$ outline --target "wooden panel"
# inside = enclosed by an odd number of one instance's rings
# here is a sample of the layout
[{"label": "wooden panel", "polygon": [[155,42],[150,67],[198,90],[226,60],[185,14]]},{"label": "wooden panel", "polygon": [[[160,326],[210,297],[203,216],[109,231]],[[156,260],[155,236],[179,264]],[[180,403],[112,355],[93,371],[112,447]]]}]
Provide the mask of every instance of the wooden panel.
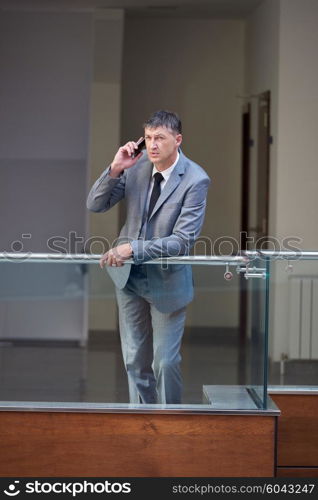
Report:
[{"label": "wooden panel", "polygon": [[275,417],[263,416],[183,415],[151,414],[73,413],[7,412],[0,412],[1,440],[0,476],[32,476],[36,477],[53,476],[63,476],[86,477],[92,476],[127,477],[137,476],[154,477],[162,476],[171,477],[229,477],[274,476]]},{"label": "wooden panel", "polygon": [[316,468],[294,467],[288,468],[278,467],[277,470],[277,477],[309,477],[307,478],[314,477],[318,477],[318,467]]},{"label": "wooden panel", "polygon": [[318,395],[271,394],[271,397],[281,411],[281,415],[278,421],[278,466],[298,466],[313,467],[318,466]]}]

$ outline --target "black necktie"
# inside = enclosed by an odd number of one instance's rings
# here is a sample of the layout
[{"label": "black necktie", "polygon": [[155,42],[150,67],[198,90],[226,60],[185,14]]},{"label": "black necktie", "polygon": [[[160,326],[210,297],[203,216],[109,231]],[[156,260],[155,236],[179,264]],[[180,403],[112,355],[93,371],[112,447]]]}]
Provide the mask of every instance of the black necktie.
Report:
[{"label": "black necktie", "polygon": [[149,207],[148,212],[148,219],[150,217],[154,207],[159,197],[161,192],[160,188],[160,184],[161,182],[164,178],[161,173],[157,172],[154,176],[154,183],[150,199]]}]

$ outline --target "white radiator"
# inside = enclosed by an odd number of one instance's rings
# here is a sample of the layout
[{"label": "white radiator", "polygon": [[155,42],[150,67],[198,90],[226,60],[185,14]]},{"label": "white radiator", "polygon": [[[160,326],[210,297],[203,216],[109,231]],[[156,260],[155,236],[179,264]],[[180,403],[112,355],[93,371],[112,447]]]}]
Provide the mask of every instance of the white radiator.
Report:
[{"label": "white radiator", "polygon": [[301,276],[293,275],[289,277],[289,312],[288,316],[289,324],[289,334],[288,359],[318,359],[318,276]]}]

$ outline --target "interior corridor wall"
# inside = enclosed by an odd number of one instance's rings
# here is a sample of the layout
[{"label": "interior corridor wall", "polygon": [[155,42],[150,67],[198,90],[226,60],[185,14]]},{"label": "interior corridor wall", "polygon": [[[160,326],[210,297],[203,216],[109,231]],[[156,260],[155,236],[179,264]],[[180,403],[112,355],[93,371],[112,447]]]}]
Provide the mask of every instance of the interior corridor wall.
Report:
[{"label": "interior corridor wall", "polygon": [[[91,90],[89,168],[88,191],[92,185],[111,161],[120,144],[121,79],[123,34],[124,28],[124,15],[122,9],[95,10],[93,25],[93,55],[92,59],[93,71]],[[101,271],[100,266],[90,266],[90,285],[91,299],[89,303],[89,330],[101,330],[114,331],[117,327],[117,314],[114,291],[114,287],[105,270]],[[89,228],[88,252],[98,254],[104,253],[118,236],[119,218],[119,205],[115,205],[110,212],[96,214],[91,212],[88,214]]]},{"label": "interior corridor wall", "polygon": [[79,236],[85,234],[85,206],[87,158],[88,153],[89,101],[91,75],[92,29],[91,15],[87,13],[40,12],[33,10],[28,12],[18,11],[2,11],[0,19],[0,55],[1,67],[0,90],[1,119],[0,124],[0,167],[1,177],[0,222],[1,226],[0,243],[2,250],[12,251],[11,242],[21,238],[21,233],[31,233],[31,239],[23,241],[24,249],[36,252],[48,252],[47,239],[54,235],[67,237],[70,230],[76,231]]},{"label": "interior corridor wall", "polygon": [[[317,58],[318,36],[317,28],[318,22],[318,3],[314,0],[281,0],[280,27],[278,119],[277,184],[276,189],[277,202],[276,219],[276,234],[279,239],[294,238],[293,245],[303,250],[318,250],[318,233],[316,227],[318,207],[317,191],[318,185],[318,172],[317,165],[318,149],[317,132],[318,112],[318,73]],[[286,263],[275,263],[276,270],[275,280],[278,292],[276,303],[279,301],[280,306],[273,325],[274,339],[274,355],[276,359],[286,354],[290,357],[295,350],[291,344],[299,341],[291,336],[291,324],[293,317],[291,298],[291,282],[289,275],[301,274],[318,275],[318,263],[308,263],[300,267],[295,262],[293,274],[285,271]],[[302,334],[300,328],[298,335]]]},{"label": "interior corridor wall", "polygon": [[[280,249],[284,250],[288,242],[286,238],[298,238],[289,243],[301,249],[313,250],[318,248],[318,234],[315,230],[315,220],[318,207],[316,194],[318,179],[316,164],[318,149],[315,124],[318,119],[318,71],[316,62],[317,56],[318,36],[316,27],[318,22],[318,3],[314,0],[265,0],[254,12],[247,21],[246,54],[246,91],[252,95],[270,89],[272,98],[271,125],[273,140],[270,159],[270,236],[276,237]],[[286,271],[286,262],[275,262],[272,267],[271,276],[270,315],[270,355],[275,362],[290,351],[289,325],[291,314],[289,296],[289,275]],[[252,151],[252,167],[256,165]],[[312,264],[307,272],[315,272]]]},{"label": "interior corridor wall", "polygon": [[[92,15],[88,12],[47,12],[34,9],[28,11],[11,10],[1,11],[0,24],[0,62],[1,66],[0,93],[1,118],[0,123],[0,251],[16,251],[49,252],[54,251],[47,241],[56,236],[64,252],[81,252],[83,242],[77,246],[71,244],[71,231],[78,238],[84,238],[86,233],[86,192],[92,43]],[[13,263],[10,269],[10,284],[13,296],[8,296],[6,280],[2,280],[0,311],[1,320],[0,337],[12,339],[68,340],[84,342],[88,332],[82,290],[85,286],[85,277],[68,264],[23,264]],[[37,283],[41,283],[41,293],[39,298]],[[71,289],[71,301],[68,293]]]},{"label": "interior corridor wall", "polygon": [[317,190],[318,184],[318,172],[317,165],[318,149],[317,132],[318,110],[318,71],[317,58],[318,36],[318,2],[314,0],[281,0],[280,43],[279,106],[278,112],[279,128],[279,139],[278,158],[279,166],[277,182],[277,209],[276,218],[277,234],[280,238],[295,236],[302,238],[300,245],[302,249],[318,249],[318,233],[315,228],[318,208]]},{"label": "interior corridor wall", "polygon": [[[252,189],[250,189],[251,198],[249,215],[252,225],[256,225],[256,221],[253,217],[255,213],[251,207],[257,206],[257,125],[258,121],[257,108],[257,99],[252,97],[269,90],[271,95],[270,124],[270,131],[273,141],[270,147],[269,226],[269,236],[276,236],[277,194],[277,177],[278,173],[277,150],[279,146],[278,123],[278,90],[279,68],[280,6],[279,0],[265,0],[259,7],[254,10],[246,20],[246,39],[245,94],[251,106],[251,137],[254,146],[250,148],[250,172]],[[271,356],[273,356],[274,335],[279,335],[279,332],[273,332],[273,322],[279,311],[276,307],[276,297],[279,292],[274,284],[274,276],[272,271],[271,278],[270,311],[271,321],[270,335],[269,339]],[[249,307],[251,313],[251,303]]]}]

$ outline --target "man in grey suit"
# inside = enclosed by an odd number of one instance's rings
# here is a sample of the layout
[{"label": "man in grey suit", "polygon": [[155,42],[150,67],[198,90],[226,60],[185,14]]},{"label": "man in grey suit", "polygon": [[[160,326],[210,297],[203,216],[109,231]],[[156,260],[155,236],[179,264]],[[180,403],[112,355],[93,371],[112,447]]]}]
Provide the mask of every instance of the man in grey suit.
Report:
[{"label": "man in grey suit", "polygon": [[[138,143],[131,141],[119,148],[111,164],[94,184],[88,196],[87,205],[88,209],[95,212],[105,212],[125,197],[127,214],[116,245],[102,256],[100,264],[102,268],[105,264],[116,286],[122,352],[128,378],[130,403],[180,404],[182,395],[182,380],[180,366],[181,359],[180,350],[186,315],[186,306],[193,298],[192,266],[185,264],[171,264],[165,267],[158,264],[144,265],[146,261],[157,258],[187,255],[201,231],[205,212],[207,192],[210,180],[204,170],[181,152],[182,132],[180,119],[176,114],[166,111],[157,111],[144,123],[144,131],[146,150],[135,155]],[[129,259],[133,260],[133,264],[124,262]]]}]

